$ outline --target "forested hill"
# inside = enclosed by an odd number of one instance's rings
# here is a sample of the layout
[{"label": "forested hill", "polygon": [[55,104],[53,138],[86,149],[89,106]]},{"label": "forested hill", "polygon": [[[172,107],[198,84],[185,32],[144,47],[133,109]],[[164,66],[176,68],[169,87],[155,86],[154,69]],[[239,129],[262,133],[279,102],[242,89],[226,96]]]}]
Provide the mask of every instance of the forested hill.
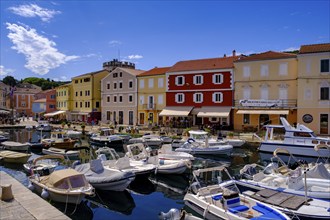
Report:
[{"label": "forested hill", "polygon": [[41,87],[42,90],[45,90],[57,87],[64,84],[70,83],[70,81],[65,82],[61,81],[57,81],[51,80],[48,78],[47,79],[35,77],[30,77],[20,80],[18,80],[11,76],[7,76],[3,78],[2,82],[8,85],[12,86],[16,86],[17,84],[24,83],[24,82],[27,83],[33,84],[38,86]]}]

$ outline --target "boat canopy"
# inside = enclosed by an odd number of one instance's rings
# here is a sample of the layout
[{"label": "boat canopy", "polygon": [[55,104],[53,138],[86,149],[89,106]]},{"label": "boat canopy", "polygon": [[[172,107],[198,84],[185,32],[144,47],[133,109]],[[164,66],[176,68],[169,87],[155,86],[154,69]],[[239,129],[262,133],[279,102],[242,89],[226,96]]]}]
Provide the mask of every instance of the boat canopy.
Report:
[{"label": "boat canopy", "polygon": [[81,176],[84,177],[84,175],[73,169],[62,169],[64,170],[59,170],[54,172],[50,174],[48,183],[47,185],[51,186],[55,186],[59,184],[62,180],[63,181],[68,178],[71,177]]}]

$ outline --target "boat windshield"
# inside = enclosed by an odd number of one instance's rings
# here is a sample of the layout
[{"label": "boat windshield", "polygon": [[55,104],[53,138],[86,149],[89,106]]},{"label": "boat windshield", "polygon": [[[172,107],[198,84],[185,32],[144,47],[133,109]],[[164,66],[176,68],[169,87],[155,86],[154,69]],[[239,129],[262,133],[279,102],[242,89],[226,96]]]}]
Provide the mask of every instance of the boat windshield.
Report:
[{"label": "boat windshield", "polygon": [[78,176],[73,176],[69,177],[70,183],[72,188],[78,188],[86,186],[86,183],[83,175],[76,175]]},{"label": "boat windshield", "polygon": [[68,180],[66,179],[64,179],[60,181],[55,184],[55,187],[61,189],[69,189],[70,188],[68,182]]}]

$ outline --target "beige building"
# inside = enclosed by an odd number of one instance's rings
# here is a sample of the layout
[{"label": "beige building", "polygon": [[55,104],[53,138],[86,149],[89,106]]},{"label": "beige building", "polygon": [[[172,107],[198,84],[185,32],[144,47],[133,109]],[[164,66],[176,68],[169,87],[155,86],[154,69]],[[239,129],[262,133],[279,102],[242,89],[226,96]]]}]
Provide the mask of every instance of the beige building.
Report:
[{"label": "beige building", "polygon": [[130,125],[134,125],[138,122],[137,119],[137,80],[136,76],[145,71],[128,68],[118,67],[113,70],[105,77],[101,80],[102,100],[102,122],[105,123],[115,124],[115,122],[118,124]]},{"label": "beige building", "polygon": [[156,67],[148,71],[144,72],[137,76],[138,86],[138,125],[147,125],[151,124],[158,125],[164,125],[165,119],[164,121],[165,116],[159,116],[159,114],[166,106],[166,73],[171,67],[166,67],[158,68]]},{"label": "beige building", "polygon": [[10,91],[10,86],[7,85],[0,81],[0,110],[3,109],[1,110],[7,109],[6,101]]},{"label": "beige building", "polygon": [[56,104],[57,112],[53,113],[57,115],[58,114],[60,118],[64,118],[68,120],[71,120],[69,112],[72,110],[73,106],[72,86],[72,83],[68,83],[57,87],[55,88],[56,90]]},{"label": "beige building", "polygon": [[72,95],[73,99],[72,104],[72,109],[70,113],[71,120],[81,122],[86,122],[90,123],[92,120],[97,121],[101,120],[101,80],[110,72],[104,69],[99,71],[88,73],[78,76],[72,78]]},{"label": "beige building", "polygon": [[330,64],[330,43],[325,44],[305,45],[301,46],[298,56],[298,103],[297,122],[304,124],[311,129],[317,134],[326,135],[330,135],[330,126],[329,122],[330,112]]},{"label": "beige building", "polygon": [[297,55],[289,53],[283,53],[270,51],[241,58],[240,60],[234,62],[235,66],[234,83],[235,81],[234,108],[234,130],[255,131],[261,128],[264,124],[280,124],[279,117],[282,116],[286,117],[291,124],[296,123],[297,101]]}]

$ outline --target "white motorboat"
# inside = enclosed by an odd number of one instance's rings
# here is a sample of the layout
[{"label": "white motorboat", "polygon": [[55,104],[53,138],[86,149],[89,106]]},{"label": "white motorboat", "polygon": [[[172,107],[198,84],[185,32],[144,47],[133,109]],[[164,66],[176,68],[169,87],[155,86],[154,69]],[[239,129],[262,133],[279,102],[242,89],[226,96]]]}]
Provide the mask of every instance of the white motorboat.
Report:
[{"label": "white motorboat", "polygon": [[200,130],[193,130],[189,131],[190,136],[187,140],[182,146],[175,149],[176,152],[184,152],[189,153],[193,155],[197,154],[202,155],[219,155],[230,156],[233,150],[233,146],[226,143],[227,142],[216,140],[217,139],[212,139],[208,137],[208,132]]},{"label": "white motorboat", "polygon": [[82,133],[81,131],[71,130],[67,130],[66,133],[67,136],[72,139],[81,139],[82,137]]},{"label": "white motorboat", "polygon": [[64,156],[60,155],[45,155],[38,157],[33,160],[28,161],[28,162],[23,164],[24,171],[31,175],[38,174],[41,176],[48,175],[54,171],[55,169],[59,168],[59,167],[62,162],[63,164],[65,160]]},{"label": "white motorboat", "polygon": [[27,143],[23,143],[12,141],[5,141],[0,144],[2,145],[4,149],[8,150],[17,151],[21,151],[28,152],[30,149],[30,143],[26,142]]},{"label": "white motorboat", "polygon": [[122,150],[123,146],[124,140],[120,135],[117,135],[115,134],[113,129],[107,128],[100,128],[99,132],[91,134],[89,141],[92,146],[101,147],[109,147],[114,148],[118,150]]},{"label": "white motorboat", "polygon": [[[257,171],[259,165],[255,164],[248,164],[243,167],[239,172],[246,178],[239,180],[250,184],[263,187],[269,189],[276,190],[280,188],[282,192],[286,192],[291,194],[305,196],[313,198],[323,199],[330,200],[330,174],[323,165],[323,170],[321,167],[311,170],[305,170],[301,167],[296,168],[295,170],[291,170],[286,167],[279,167],[273,165],[273,169],[266,169],[260,165],[260,171]],[[307,171],[309,175],[318,176],[327,175],[323,178],[311,178],[307,177]],[[323,164],[319,164],[320,167]]]},{"label": "white motorboat", "polygon": [[104,168],[101,159],[96,159],[91,161],[88,163],[80,164],[75,166],[74,169],[83,174],[84,174],[87,180],[91,185],[97,189],[105,190],[120,191],[124,191],[128,186],[135,178],[135,174],[130,171],[123,171],[118,169]]},{"label": "white motorboat", "polygon": [[148,152],[147,150],[143,143],[137,143],[135,144],[127,145],[127,151],[126,156],[130,158],[134,163],[148,163],[156,165],[156,173],[169,174],[181,174],[191,167],[191,162],[188,160],[165,160],[159,159],[158,155],[151,155],[151,149],[148,148]]},{"label": "white motorboat", "polygon": [[79,150],[69,150],[57,148],[51,147],[49,148],[44,148],[42,149],[42,153],[46,155],[61,155],[65,157],[65,158],[69,158],[71,160],[78,160],[79,158],[79,154],[80,154]]},{"label": "white motorboat", "polygon": [[52,127],[49,123],[48,121],[38,121],[38,126],[37,124],[36,129],[37,131],[46,132],[50,132],[52,131]]},{"label": "white motorboat", "polygon": [[[285,213],[277,209],[272,206],[240,193],[237,188],[225,185],[221,187],[217,184],[207,184],[206,180],[212,180],[209,178],[214,178],[220,182],[218,178],[214,175],[224,171],[229,174],[227,170],[223,167],[215,167],[195,170],[193,173],[194,180],[184,198],[185,205],[187,206],[199,214],[203,216],[203,219],[284,219],[290,219]],[[209,171],[213,174],[208,175]]]},{"label": "white motorboat", "polygon": [[202,220],[202,218],[197,217],[186,211],[184,209],[180,210],[176,209],[177,208],[173,208],[166,212],[160,212],[158,216],[160,220]]},{"label": "white motorboat", "polygon": [[176,160],[180,159],[189,160],[191,161],[195,159],[196,158],[192,155],[188,153],[184,152],[177,152],[172,150],[172,145],[170,144],[163,144],[161,148],[157,151],[159,159],[168,160],[174,159]]},{"label": "white motorboat", "polygon": [[155,171],[156,167],[155,165],[146,163],[135,163],[137,162],[131,160],[127,157],[120,157],[116,151],[112,148],[106,147],[101,147],[95,151],[96,155],[101,159],[105,169],[118,169],[124,171],[129,171],[135,173],[136,176],[147,175],[149,175]]},{"label": "white motorboat", "polygon": [[[280,117],[282,125],[265,125],[266,131],[264,139],[261,141],[260,145],[259,150],[263,152],[269,152],[273,153],[277,148],[282,148],[288,150],[291,154],[296,155],[307,156],[311,157],[328,156],[330,155],[330,149],[321,149],[317,153],[314,148],[317,145],[321,144],[330,147],[330,138],[320,137],[316,136],[312,130],[303,125],[298,123],[296,127],[291,126],[288,122],[284,117]],[[277,131],[282,130],[282,133],[275,133],[275,129]]]},{"label": "white motorboat", "polygon": [[87,196],[93,196],[95,192],[93,187],[88,183],[84,175],[73,169],[69,168],[68,169],[56,170],[49,174],[50,175],[41,176],[38,174],[31,175],[29,178],[30,183],[28,188],[32,190],[36,190],[44,199],[49,199],[53,201],[64,203],[76,204],[80,204],[83,199]]}]

